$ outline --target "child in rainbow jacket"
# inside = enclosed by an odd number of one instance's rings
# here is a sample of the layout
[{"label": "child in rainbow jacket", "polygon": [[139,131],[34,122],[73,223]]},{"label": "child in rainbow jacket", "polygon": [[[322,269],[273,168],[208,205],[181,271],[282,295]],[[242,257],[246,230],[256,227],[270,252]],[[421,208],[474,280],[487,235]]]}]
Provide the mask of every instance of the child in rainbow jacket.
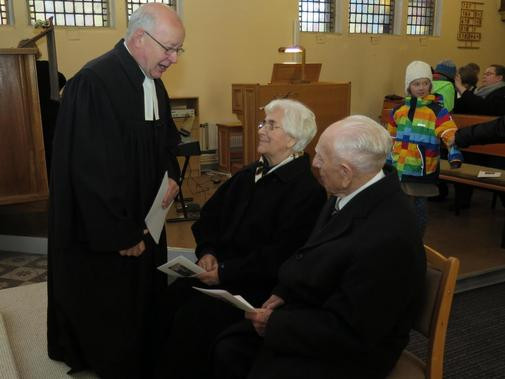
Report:
[{"label": "child in rainbow jacket", "polygon": [[426,211],[426,198],[439,195],[437,185],[439,171],[440,147],[441,140],[449,150],[448,159],[452,168],[460,168],[462,161],[462,154],[454,145],[448,146],[448,141],[452,139],[457,128],[448,111],[442,105],[441,97],[431,93],[432,87],[432,73],[431,68],[427,63],[420,61],[413,61],[406,67],[405,86],[407,96],[404,104],[392,110],[387,121],[387,128],[393,139],[392,151],[387,162],[396,168],[404,192],[413,197],[421,234],[424,234],[427,220]]}]

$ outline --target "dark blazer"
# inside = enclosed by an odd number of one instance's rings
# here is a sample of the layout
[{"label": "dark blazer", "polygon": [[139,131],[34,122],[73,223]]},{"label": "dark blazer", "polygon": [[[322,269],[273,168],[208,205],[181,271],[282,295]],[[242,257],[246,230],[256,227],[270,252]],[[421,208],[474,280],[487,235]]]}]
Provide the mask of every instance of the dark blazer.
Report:
[{"label": "dark blazer", "polygon": [[473,125],[474,126],[459,129],[456,133],[455,138],[455,144],[459,147],[467,147],[471,145],[478,145],[500,143],[505,143],[505,116],[503,116],[485,123]]},{"label": "dark blazer", "polygon": [[453,113],[460,114],[492,115],[500,116],[505,114],[505,87],[502,87],[494,91],[484,98],[478,96],[472,91],[466,90],[460,98],[456,99]]},{"label": "dark blazer", "polygon": [[292,257],[284,263],[279,272],[279,284],[273,292],[286,300],[286,305],[273,311],[268,322],[262,349],[248,378],[383,378],[391,370],[408,340],[409,331],[420,302],[426,268],[425,255],[409,200],[400,188],[396,172],[388,171],[387,176],[358,194],[341,211],[326,222],[331,202],[327,204],[306,244]]}]

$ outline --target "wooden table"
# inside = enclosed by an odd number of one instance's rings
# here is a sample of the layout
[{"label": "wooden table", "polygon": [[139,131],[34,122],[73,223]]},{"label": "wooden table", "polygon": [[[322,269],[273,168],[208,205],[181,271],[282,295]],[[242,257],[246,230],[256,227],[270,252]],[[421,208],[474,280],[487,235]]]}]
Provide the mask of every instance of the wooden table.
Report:
[{"label": "wooden table", "polygon": [[[440,172],[439,179],[451,182],[464,184],[493,191],[505,192],[505,170],[501,170],[484,166],[474,165],[464,163],[459,169],[451,169],[447,161],[442,159],[440,162]],[[477,177],[479,171],[484,171],[497,172],[501,173],[501,177],[488,178],[481,178]],[[502,232],[502,236],[501,247],[505,249],[505,222]],[[458,199],[455,199],[455,206],[456,214],[458,214]]]}]

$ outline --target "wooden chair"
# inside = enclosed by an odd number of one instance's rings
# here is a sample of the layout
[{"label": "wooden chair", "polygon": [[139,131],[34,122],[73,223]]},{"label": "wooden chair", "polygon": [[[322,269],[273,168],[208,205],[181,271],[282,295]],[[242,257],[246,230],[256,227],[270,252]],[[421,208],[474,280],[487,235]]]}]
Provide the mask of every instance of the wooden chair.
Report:
[{"label": "wooden chair", "polygon": [[446,258],[436,251],[425,245],[426,254],[428,265],[426,276],[426,284],[424,304],[414,324],[414,329],[428,338],[428,354],[427,363],[421,360],[409,351],[404,350],[398,362],[387,379],[415,379],[419,378],[438,379],[443,378],[443,361],[447,328],[459,266],[459,259],[452,257]]}]

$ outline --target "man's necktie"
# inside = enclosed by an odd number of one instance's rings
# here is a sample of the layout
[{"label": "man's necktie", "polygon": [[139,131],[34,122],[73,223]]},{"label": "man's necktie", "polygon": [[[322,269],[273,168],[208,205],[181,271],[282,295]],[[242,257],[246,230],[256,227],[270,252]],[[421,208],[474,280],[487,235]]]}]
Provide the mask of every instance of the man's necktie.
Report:
[{"label": "man's necktie", "polygon": [[340,210],[339,204],[341,199],[342,198],[336,198],[333,209],[331,213],[331,216],[333,216],[337,214]]}]

